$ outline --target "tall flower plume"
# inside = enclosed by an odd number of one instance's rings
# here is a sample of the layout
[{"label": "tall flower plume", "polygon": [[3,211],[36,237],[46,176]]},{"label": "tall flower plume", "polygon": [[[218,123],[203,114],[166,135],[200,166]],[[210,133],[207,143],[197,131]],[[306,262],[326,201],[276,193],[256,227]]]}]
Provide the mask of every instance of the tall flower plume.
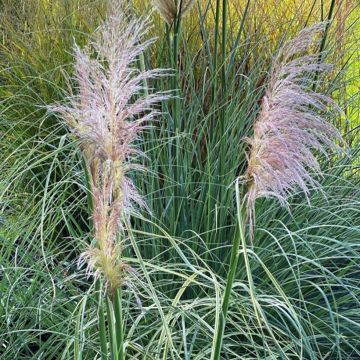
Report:
[{"label": "tall flower plume", "polygon": [[253,228],[255,200],[261,197],[276,197],[282,205],[288,205],[287,199],[294,190],[301,189],[307,198],[311,189],[320,185],[311,173],[320,174],[320,168],[315,152],[326,154],[332,150],[338,150],[337,143],[341,143],[341,136],[338,130],[327,121],[325,115],[332,111],[339,111],[330,97],[315,90],[318,82],[318,74],[331,69],[329,65],[320,61],[321,57],[310,53],[311,46],[319,44],[318,36],[324,29],[324,24],[321,23],[301,31],[297,37],[285,44],[274,61],[269,78],[269,82],[262,103],[261,111],[254,125],[254,136],[248,140],[251,147],[245,179],[248,186],[246,198],[251,234]]},{"label": "tall flower plume", "polygon": [[191,9],[193,5],[195,0],[152,0],[153,4],[160,14],[163,19],[169,24],[173,22],[176,17],[181,17],[185,16],[187,12]]},{"label": "tall flower plume", "polygon": [[129,172],[142,168],[136,163],[136,159],[141,153],[134,143],[148,122],[158,115],[157,104],[168,96],[158,93],[149,94],[143,87],[147,80],[158,77],[165,74],[163,70],[137,70],[136,65],[137,59],[154,40],[143,40],[149,28],[149,21],[144,18],[137,19],[129,16],[127,9],[122,0],[110,2],[108,18],[96,31],[93,39],[87,48],[81,49],[76,46],[74,52],[76,62],[74,79],[77,84],[77,94],[69,96],[69,105],[57,105],[50,107],[51,111],[58,113],[63,117],[70,129],[80,141],[82,151],[88,167],[93,205],[93,220],[96,245],[88,249],[81,258],[88,262],[88,270],[96,276],[102,275],[108,283],[110,289],[114,290],[120,286],[123,280],[125,264],[121,260],[121,247],[118,240],[123,234],[130,215],[136,210],[136,205],[144,206],[144,202],[129,176]]}]

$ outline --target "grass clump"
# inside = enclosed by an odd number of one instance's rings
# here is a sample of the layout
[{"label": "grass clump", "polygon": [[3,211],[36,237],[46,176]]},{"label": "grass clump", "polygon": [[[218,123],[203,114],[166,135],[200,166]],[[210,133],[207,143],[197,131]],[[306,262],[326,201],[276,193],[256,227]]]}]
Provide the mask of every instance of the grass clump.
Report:
[{"label": "grass clump", "polygon": [[[86,59],[97,75],[82,90],[97,86],[99,96],[88,101],[86,111],[70,101],[78,100],[80,62],[74,66],[73,44],[86,49],[96,28],[108,20],[107,1],[5,1],[1,18],[0,79],[0,142],[1,146],[0,197],[0,290],[0,353],[2,359],[275,359],[356,359],[360,357],[359,280],[359,205],[360,193],[356,113],[359,101],[352,88],[358,77],[356,44],[358,4],[351,1],[294,2],[275,10],[271,2],[244,3],[199,1],[182,17],[180,6],[167,23],[152,12],[153,26],[144,37],[145,45],[156,34],[157,40],[148,47],[137,41],[126,81],[113,85],[120,99],[131,76],[138,76],[134,91],[127,98],[130,107],[149,98],[151,103],[132,113],[121,134],[114,135],[114,146],[132,145],[137,154],[122,152],[121,163],[147,207],[147,211],[136,205],[130,216],[111,216],[122,185],[103,168],[110,153],[90,134],[111,132],[111,121],[92,125],[91,132],[77,126],[84,120],[87,127],[95,109],[108,117],[109,111],[100,104],[106,97],[111,66],[128,55],[124,48],[112,58],[100,57],[101,49],[90,50]],[[277,115],[271,90],[274,62],[284,45],[304,28],[325,20],[325,29],[307,51],[313,65],[307,75],[289,79],[287,72],[277,78],[286,89],[279,103],[288,113]],[[112,224],[111,245],[121,243],[121,252],[111,252],[110,260],[127,265],[126,279],[109,288],[106,273],[101,271],[96,279],[77,263],[82,252],[99,247],[94,214],[98,179],[103,186],[104,221]],[[279,123],[296,119],[297,126],[275,127],[281,144],[271,147],[285,154],[289,134],[304,135],[298,121],[309,118],[319,126],[317,133],[312,125],[304,128],[311,134],[299,145],[293,137],[285,168],[272,160],[259,169],[254,164],[254,149],[243,139],[257,139],[265,97],[272,106],[266,110]],[[249,229],[242,206],[246,189],[236,188],[234,181],[251,172],[263,181],[251,204],[257,217],[251,242],[248,237]],[[149,13],[154,4],[130,2],[122,26]],[[321,154],[322,145],[332,145],[340,133],[348,145],[346,154]],[[77,109],[76,125],[46,110],[55,103],[62,104],[65,116]],[[297,145],[311,148],[298,173],[295,168]],[[137,33],[131,30],[127,35],[102,38],[100,47],[109,40],[128,42]],[[287,207],[264,195],[271,190],[286,199]],[[131,155],[147,172],[128,171]],[[291,53],[288,63],[301,67],[309,63]],[[174,69],[169,76],[150,76],[159,68]],[[288,99],[293,79],[301,92]],[[342,111],[329,111],[329,97],[338,104]],[[157,120],[140,124],[140,119],[147,120],[154,106]],[[326,61],[334,65],[325,76],[320,74]],[[171,90],[173,98],[152,95]],[[141,128],[141,138],[136,136],[132,123]],[[310,187],[294,186],[311,180]],[[308,100],[315,90],[319,96]]]}]

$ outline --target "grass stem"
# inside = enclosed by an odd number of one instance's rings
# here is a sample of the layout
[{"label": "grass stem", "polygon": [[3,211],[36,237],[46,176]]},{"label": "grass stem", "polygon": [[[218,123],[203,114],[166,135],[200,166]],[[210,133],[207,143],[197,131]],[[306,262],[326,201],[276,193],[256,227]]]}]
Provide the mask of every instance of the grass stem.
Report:
[{"label": "grass stem", "polygon": [[122,309],[121,301],[122,297],[122,292],[121,288],[120,288],[116,290],[114,298],[114,304],[115,322],[116,334],[118,359],[120,360],[124,360],[125,359],[124,355],[123,342],[123,330]]},{"label": "grass stem", "polygon": [[[238,202],[238,206],[237,210],[238,216],[238,225],[236,228],[231,251],[230,263],[227,278],[225,290],[222,305],[222,309],[220,317],[219,326],[218,330],[216,334],[215,345],[212,355],[211,360],[219,360],[221,359],[220,355],[222,346],[224,332],[226,323],[226,319],[229,307],[231,293],[236,274],[239,256],[239,250],[240,244],[245,241],[245,226],[246,212],[246,208]],[[236,195],[239,199],[239,188],[237,183],[236,188]]]},{"label": "grass stem", "polygon": [[110,342],[111,358],[113,360],[119,360],[118,353],[118,349],[116,333],[114,310],[112,302],[108,296],[106,301],[107,309],[107,315],[110,338]]},{"label": "grass stem", "polygon": [[105,321],[104,307],[103,302],[102,291],[101,287],[100,280],[97,280],[95,285],[95,289],[97,298],[98,306],[98,318],[99,334],[100,342],[101,360],[108,360],[108,356],[107,355],[108,351],[107,346],[107,333]]}]

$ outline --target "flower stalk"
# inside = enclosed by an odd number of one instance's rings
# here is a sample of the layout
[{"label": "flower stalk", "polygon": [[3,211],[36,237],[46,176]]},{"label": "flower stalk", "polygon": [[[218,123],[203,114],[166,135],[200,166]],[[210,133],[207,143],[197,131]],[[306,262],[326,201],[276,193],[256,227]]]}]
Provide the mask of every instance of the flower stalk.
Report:
[{"label": "flower stalk", "polygon": [[[326,30],[326,24],[318,24],[312,27],[302,30],[296,38],[288,42],[275,57],[259,115],[254,125],[254,136],[246,141],[252,146],[248,158],[248,166],[243,179],[242,201],[240,206],[240,191],[237,183],[236,190],[238,221],[232,247],[229,267],[218,330],[215,336],[215,345],[211,360],[219,360],[233,283],[235,279],[239,255],[239,246],[243,245],[248,278],[250,289],[254,292],[254,287],[246,253],[246,236],[253,240],[253,232],[255,221],[255,202],[258,197],[270,197],[278,199],[282,205],[289,206],[287,198],[299,188],[309,201],[310,190],[321,187],[315,176],[320,174],[320,166],[316,157],[317,152],[328,156],[329,151],[337,151],[342,140],[340,133],[336,128],[326,121],[325,115],[331,110],[339,111],[330,97],[314,90],[314,84],[318,84],[318,74],[326,71],[331,67],[321,61],[317,55],[309,54],[311,46],[318,43],[317,35]],[[248,223],[248,233],[244,232]],[[322,53],[320,59],[324,59]]]},{"label": "flower stalk", "polygon": [[[157,105],[168,96],[163,93],[150,93],[147,84],[148,80],[165,75],[163,70],[145,70],[143,53],[154,40],[144,40],[149,27],[148,18],[136,18],[129,16],[126,5],[120,0],[110,2],[108,16],[103,25],[98,28],[88,47],[82,49],[75,47],[74,53],[76,62],[74,79],[77,85],[77,94],[69,96],[69,104],[51,106],[50,110],[59,114],[63,117],[71,131],[79,141],[88,174],[91,197],[93,233],[96,244],[92,245],[82,254],[81,261],[86,262],[88,272],[105,280],[110,294],[114,296],[125,280],[127,266],[122,260],[122,243],[125,237],[125,229],[131,215],[136,214],[138,207],[147,208],[129,175],[134,171],[143,170],[137,159],[143,154],[135,144],[141,133],[159,113]],[[139,61],[144,66],[137,67]]]},{"label": "flower stalk", "polygon": [[[109,2],[109,16],[96,32],[88,47],[83,50],[76,46],[74,52],[76,62],[74,79],[77,85],[77,94],[69,96],[69,105],[54,105],[48,109],[61,115],[80,144],[86,169],[86,180],[89,186],[89,205],[92,214],[91,218],[95,240],[81,256],[80,262],[87,262],[87,272],[95,276],[97,287],[99,308],[98,317],[101,357],[104,360],[108,358],[107,339],[109,335],[111,359],[120,360],[125,359],[123,335],[123,324],[121,302],[121,287],[126,281],[128,266],[122,259],[122,245],[128,231],[131,216],[137,212],[137,206],[146,207],[130,176],[131,171],[142,170],[137,160],[143,153],[135,144],[141,133],[159,113],[155,107],[168,96],[162,93],[150,93],[147,84],[149,80],[164,75],[162,70],[145,70],[143,53],[154,40],[143,40],[149,28],[148,19],[129,17],[127,9],[122,0]],[[99,283],[100,279],[104,280],[107,286],[106,309],[103,303]],[[105,312],[107,316],[108,327],[105,324]],[[140,63],[140,69],[135,65]]]},{"label": "flower stalk", "polygon": [[[244,243],[245,241],[246,220],[247,216],[246,212],[247,210],[243,203],[237,202],[237,209],[238,219],[232,246],[231,251],[228,274],[227,275],[226,284],[223,299],[221,312],[219,322],[219,327],[215,339],[215,343],[214,350],[211,357],[211,360],[216,360],[220,359],[220,355],[222,347],[223,338],[229,306],[233,284],[235,280],[238,262],[239,260],[239,250],[240,244]],[[237,199],[240,193],[238,184],[237,182],[236,187]]]}]

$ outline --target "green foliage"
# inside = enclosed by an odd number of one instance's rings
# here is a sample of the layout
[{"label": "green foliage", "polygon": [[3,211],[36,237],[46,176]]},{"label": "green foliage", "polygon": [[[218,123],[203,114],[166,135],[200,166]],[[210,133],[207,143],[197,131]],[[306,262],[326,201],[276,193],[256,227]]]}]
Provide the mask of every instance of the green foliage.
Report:
[{"label": "green foliage", "polygon": [[[83,163],[75,141],[58,119],[46,113],[44,106],[66,98],[66,74],[72,74],[71,48],[74,42],[85,44],[88,36],[101,20],[104,13],[104,1],[4,1],[4,14],[1,18],[0,79],[0,359],[108,359],[118,351],[121,342],[127,359],[210,359],[215,345],[215,335],[220,328],[221,311],[232,242],[237,222],[235,179],[244,172],[246,164],[244,137],[251,135],[253,122],[257,115],[272,54],[284,39],[278,36],[271,46],[266,42],[270,29],[255,28],[256,6],[244,7],[237,23],[229,9],[225,48],[221,44],[222,25],[218,18],[218,54],[214,54],[214,19],[215,3],[197,7],[201,46],[193,45],[191,32],[184,21],[179,28],[178,48],[174,50],[173,31],[161,23],[157,43],[143,59],[147,68],[173,66],[174,52],[178,50],[177,77],[158,80],[148,85],[163,90],[179,87],[180,99],[162,103],[163,115],[146,133],[141,145],[147,156],[143,161],[149,172],[132,175],[152,212],[151,217],[133,219],[133,228],[124,246],[124,258],[130,269],[126,285],[121,294],[121,319],[119,302],[107,304],[103,284],[93,282],[77,264],[79,255],[90,241],[91,222]],[[234,283],[229,301],[223,344],[222,359],[358,359],[360,355],[360,252],[360,181],[358,169],[358,147],[349,121],[338,124],[353,145],[347,157],[320,160],[325,173],[320,181],[326,194],[313,192],[309,205],[300,193],[291,198],[290,212],[271,199],[257,201],[257,221],[253,244],[242,242]],[[356,74],[349,79],[347,68],[356,60],[346,48],[341,65],[323,85],[350,114],[360,101],[344,91]],[[337,49],[331,25],[326,43],[330,58]],[[287,26],[286,38],[298,24],[303,13]],[[123,335],[117,331],[117,323],[122,323]],[[116,331],[108,332],[112,320]]]}]

